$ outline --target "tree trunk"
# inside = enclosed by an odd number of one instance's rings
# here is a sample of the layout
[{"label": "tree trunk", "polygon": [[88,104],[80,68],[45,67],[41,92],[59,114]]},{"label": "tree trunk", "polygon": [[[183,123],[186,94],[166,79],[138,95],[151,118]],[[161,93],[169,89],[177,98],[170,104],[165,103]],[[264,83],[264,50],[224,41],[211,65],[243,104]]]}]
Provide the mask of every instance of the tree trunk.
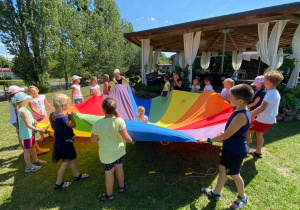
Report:
[{"label": "tree trunk", "polygon": [[68,76],[66,62],[64,58],[64,65],[65,79],[65,87],[67,91],[68,89]]}]

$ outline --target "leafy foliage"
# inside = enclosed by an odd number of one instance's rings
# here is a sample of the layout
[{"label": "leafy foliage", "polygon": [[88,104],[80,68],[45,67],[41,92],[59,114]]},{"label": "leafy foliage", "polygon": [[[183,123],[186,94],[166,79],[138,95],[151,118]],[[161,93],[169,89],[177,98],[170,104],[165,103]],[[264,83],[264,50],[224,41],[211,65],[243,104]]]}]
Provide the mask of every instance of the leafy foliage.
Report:
[{"label": "leafy foliage", "polygon": [[164,53],[160,53],[159,62],[159,64],[170,64],[170,63],[167,57]]},{"label": "leafy foliage", "polygon": [[284,86],[278,86],[277,88],[281,96],[280,108],[281,107],[289,107],[294,108],[298,110],[300,110],[300,86],[298,86],[294,88],[287,88]]}]

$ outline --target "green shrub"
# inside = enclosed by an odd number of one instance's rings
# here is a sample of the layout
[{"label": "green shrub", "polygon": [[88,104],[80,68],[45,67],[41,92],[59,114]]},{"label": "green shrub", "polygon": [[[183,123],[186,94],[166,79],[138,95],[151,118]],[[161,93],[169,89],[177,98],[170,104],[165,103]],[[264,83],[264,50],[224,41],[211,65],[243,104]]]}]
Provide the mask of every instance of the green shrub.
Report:
[{"label": "green shrub", "polygon": [[300,86],[296,86],[295,88],[287,88],[284,86],[281,85],[277,87],[277,88],[281,96],[280,108],[281,107],[288,107],[293,108],[299,110],[300,110]]}]

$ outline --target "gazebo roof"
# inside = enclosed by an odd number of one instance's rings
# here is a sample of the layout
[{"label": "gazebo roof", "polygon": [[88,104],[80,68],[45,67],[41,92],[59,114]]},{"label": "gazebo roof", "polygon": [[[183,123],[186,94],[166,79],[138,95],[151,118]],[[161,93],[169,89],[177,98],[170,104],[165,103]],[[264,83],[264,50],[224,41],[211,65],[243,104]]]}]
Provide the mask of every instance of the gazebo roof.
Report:
[{"label": "gazebo roof", "polygon": [[291,44],[294,33],[300,21],[300,2],[286,4],[238,13],[200,20],[179,24],[131,33],[124,34],[124,37],[141,48],[141,39],[150,39],[150,45],[152,45],[154,50],[159,49],[166,52],[178,52],[184,50],[183,37],[183,33],[202,31],[202,35],[201,40],[205,40],[206,43],[202,42],[199,47],[199,52],[208,51],[214,51],[221,52],[223,48],[224,36],[220,31],[224,29],[233,29],[233,31],[227,34],[226,47],[226,51],[238,50],[239,47],[246,47],[247,50],[256,50],[255,44],[258,40],[258,23],[270,22],[269,33],[271,32],[275,20],[289,20],[285,27],[280,39],[279,48],[291,48]]}]

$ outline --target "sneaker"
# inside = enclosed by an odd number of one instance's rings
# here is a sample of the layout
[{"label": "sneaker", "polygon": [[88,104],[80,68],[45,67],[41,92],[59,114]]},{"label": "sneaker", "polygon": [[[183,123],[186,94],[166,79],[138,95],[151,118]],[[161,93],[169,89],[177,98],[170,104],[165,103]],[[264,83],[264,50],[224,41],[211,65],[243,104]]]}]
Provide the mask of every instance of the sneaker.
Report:
[{"label": "sneaker", "polygon": [[42,166],[47,164],[47,162],[46,161],[38,160],[36,161],[38,162],[34,162],[33,165],[36,166]]},{"label": "sneaker", "polygon": [[26,174],[28,172],[32,172],[40,170],[41,167],[39,166],[32,166],[34,165],[30,166],[30,167],[25,169]]}]

